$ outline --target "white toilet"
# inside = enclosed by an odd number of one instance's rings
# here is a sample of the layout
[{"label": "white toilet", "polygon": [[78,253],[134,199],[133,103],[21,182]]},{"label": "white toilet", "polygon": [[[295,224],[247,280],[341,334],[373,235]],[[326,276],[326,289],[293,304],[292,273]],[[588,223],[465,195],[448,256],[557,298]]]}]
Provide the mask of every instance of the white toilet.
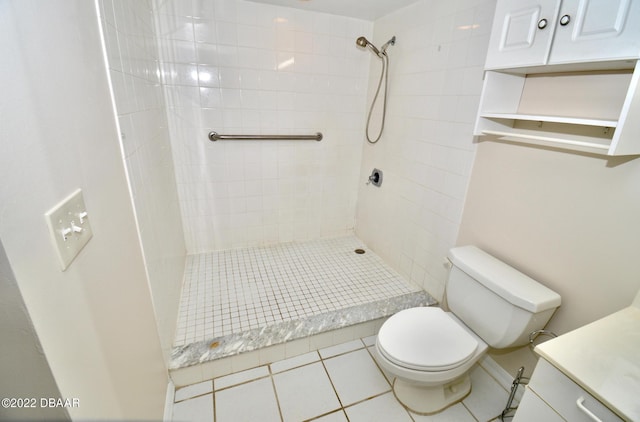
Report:
[{"label": "white toilet", "polygon": [[472,390],[468,372],[490,347],[499,349],[524,345],[528,343],[529,334],[544,327],[562,301],[559,295],[525,275],[474,246],[465,246],[451,249],[448,256],[452,264],[446,288],[446,296],[450,313],[436,307],[420,307],[403,310],[389,318],[379,330],[375,348],[378,361],[382,367],[395,376],[393,391],[399,401],[412,411],[423,414],[435,413],[463,399]]}]

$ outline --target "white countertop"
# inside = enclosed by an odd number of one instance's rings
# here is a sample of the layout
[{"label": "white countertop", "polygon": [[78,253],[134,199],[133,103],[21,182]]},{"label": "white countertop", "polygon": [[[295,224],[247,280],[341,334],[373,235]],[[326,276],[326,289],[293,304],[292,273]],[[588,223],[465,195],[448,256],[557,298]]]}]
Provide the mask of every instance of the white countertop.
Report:
[{"label": "white countertop", "polygon": [[538,354],[624,419],[640,422],[640,307],[631,306],[613,314],[539,345],[534,349]]}]

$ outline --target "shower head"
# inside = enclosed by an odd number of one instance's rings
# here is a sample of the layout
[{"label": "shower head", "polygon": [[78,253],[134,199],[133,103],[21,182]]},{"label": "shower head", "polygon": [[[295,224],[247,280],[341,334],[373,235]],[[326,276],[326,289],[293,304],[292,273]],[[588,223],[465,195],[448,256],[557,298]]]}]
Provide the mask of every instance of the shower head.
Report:
[{"label": "shower head", "polygon": [[395,45],[396,37],[394,36],[382,46],[380,50],[379,50],[370,42],[363,36],[356,39],[356,44],[362,48],[368,47],[377,55],[381,57],[385,54],[387,49],[389,45]]},{"label": "shower head", "polygon": [[357,38],[356,43],[359,46],[365,48],[365,47],[369,47],[376,55],[380,56],[380,51],[371,43],[363,36]]}]

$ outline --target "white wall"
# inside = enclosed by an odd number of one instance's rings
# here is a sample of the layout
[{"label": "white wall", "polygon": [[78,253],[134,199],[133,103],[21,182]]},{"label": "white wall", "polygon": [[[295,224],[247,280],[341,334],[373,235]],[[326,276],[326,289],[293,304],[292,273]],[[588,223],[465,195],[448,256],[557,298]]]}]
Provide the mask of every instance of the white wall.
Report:
[{"label": "white wall", "polygon": [[[549,329],[559,334],[572,330],[630,305],[640,286],[640,225],[637,220],[640,210],[640,160],[585,155],[520,145],[484,142],[479,145],[458,242],[462,244],[475,244],[522,271],[560,294],[563,303],[548,325]],[[531,358],[532,354],[526,348],[518,353],[494,356],[511,372]],[[534,368],[530,363],[527,371]]]},{"label": "white wall", "polygon": [[173,343],[184,270],[186,252],[172,158],[164,96],[160,80],[158,43],[151,0],[133,2],[129,1],[100,0],[100,12],[123,147],[125,154],[125,160],[145,263],[152,294],[155,313],[162,346],[167,362]]},{"label": "white wall", "polygon": [[[4,341],[0,342],[0,380],[11,380],[0,383],[0,398],[33,398],[60,397],[61,395],[47,361],[19,290],[16,280],[6,256],[2,243],[0,241],[0,328]],[[69,414],[65,408],[53,407],[42,407],[38,401],[36,406],[0,408],[0,420],[69,420]]]},{"label": "white wall", "polygon": [[[447,273],[443,263],[449,248],[455,245],[467,186],[474,157],[472,130],[482,85],[484,63],[495,3],[494,1],[468,0],[455,2],[424,0],[375,21],[374,44],[379,46],[396,34],[397,44],[387,50],[390,58],[389,98],[385,131],[380,141],[373,146],[365,143],[358,201],[356,234],[404,276],[422,286],[438,299],[442,298]],[[384,172],[383,185],[379,188],[364,183],[374,166]],[[372,56],[369,95],[371,101],[379,73],[379,60]]]},{"label": "white wall", "polygon": [[[68,409],[72,419],[138,419],[157,420],[162,419],[167,377],[130,199],[107,81],[94,2],[82,0],[64,0],[38,1],[0,1],[0,49],[2,53],[0,110],[3,148],[0,159],[0,236],[10,265],[62,398],[79,398],[81,407]],[[93,231],[93,238],[66,271],[61,271],[43,214],[76,188],[82,188]]]},{"label": "white wall", "polygon": [[[206,2],[159,1],[158,5],[164,76],[175,166],[188,253],[346,234],[353,230],[359,170],[369,54],[356,48],[355,39],[361,35],[370,36],[373,23],[342,17],[236,0],[214,0]],[[212,130],[225,134],[253,134],[324,133],[324,141],[209,142],[206,135]]]}]

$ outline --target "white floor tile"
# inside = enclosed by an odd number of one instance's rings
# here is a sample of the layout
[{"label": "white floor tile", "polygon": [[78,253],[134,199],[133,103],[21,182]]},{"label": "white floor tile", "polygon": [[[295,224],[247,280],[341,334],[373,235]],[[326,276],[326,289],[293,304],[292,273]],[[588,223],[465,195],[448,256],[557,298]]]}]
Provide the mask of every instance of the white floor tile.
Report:
[{"label": "white floor tile", "polygon": [[325,360],[324,363],[341,401],[344,406],[357,402],[382,393],[391,389],[391,387],[382,374],[367,351],[363,349],[351,353]]},{"label": "white floor tile", "polygon": [[355,340],[322,349],[318,351],[321,357],[325,359],[345,353],[363,348],[364,346],[361,339]]},{"label": "white floor tile", "polygon": [[[215,412],[216,422],[264,422],[297,422],[311,419],[315,422],[403,421],[428,422],[468,422],[490,420],[501,413],[509,393],[481,367],[476,365],[471,372],[472,392],[465,400],[437,414],[428,416],[409,413],[394,397],[389,384],[367,350],[363,349],[347,352],[357,346],[372,343],[370,337],[366,342],[352,341],[322,350],[323,356],[334,356],[321,361],[317,351],[271,364],[271,374],[267,366],[260,367],[181,388],[176,391],[174,398],[176,402],[173,406],[173,421],[213,422]],[[340,400],[347,408],[342,411]],[[211,394],[215,385],[215,399]],[[337,356],[333,353],[343,353]]]},{"label": "white floor tile", "polygon": [[220,390],[220,389],[243,383],[249,381],[255,380],[259,378],[264,377],[269,375],[269,371],[267,366],[263,366],[239,372],[218,378],[214,380],[214,384],[215,390]]},{"label": "white floor tile", "polygon": [[458,403],[441,412],[433,415],[419,415],[412,413],[411,414],[415,422],[476,422],[476,420],[462,403]]},{"label": "white floor tile", "polygon": [[213,422],[214,413],[213,398],[211,393],[203,396],[198,397],[182,401],[173,405],[173,414],[172,421],[177,422]]},{"label": "white floor tile", "polygon": [[212,392],[212,381],[206,381],[201,383],[195,384],[177,389],[174,396],[174,401],[176,402],[184,400]]},{"label": "white floor tile", "polygon": [[472,412],[476,419],[486,421],[494,418],[501,413],[505,406],[508,398],[508,393],[481,367],[476,365],[472,370],[470,374],[471,378],[472,390],[469,396],[463,400],[464,405]]},{"label": "white floor tile", "polygon": [[267,378],[254,381],[224,390],[215,393],[215,402],[216,422],[253,422],[257,421],[266,422],[279,422],[281,421],[276,398],[271,380],[272,379]]},{"label": "white floor tile", "polygon": [[367,347],[375,345],[377,335],[374,335],[370,336],[363,338],[362,339],[363,342]]},{"label": "white floor tile", "polygon": [[343,410],[338,411],[325,416],[315,419],[313,419],[313,422],[348,422],[348,420]]},{"label": "white floor tile", "polygon": [[412,420],[405,408],[396,400],[392,392],[380,396],[357,404],[345,409],[350,422],[387,422],[391,421],[396,422],[411,422]]},{"label": "white floor tile", "polygon": [[270,366],[273,373],[276,373],[302,366],[310,363],[319,361],[320,359],[317,350],[309,353],[272,363]]},{"label": "white floor tile", "polygon": [[340,404],[322,364],[318,362],[278,374],[273,377],[284,421],[289,422],[296,422],[312,418],[340,408]]},{"label": "white floor tile", "polygon": [[[395,378],[395,376],[382,367],[378,361],[378,366],[389,383],[391,385],[393,385],[393,382]],[[375,350],[375,346],[371,346],[367,348],[370,353],[374,358],[374,361],[377,361],[377,353]]]}]

